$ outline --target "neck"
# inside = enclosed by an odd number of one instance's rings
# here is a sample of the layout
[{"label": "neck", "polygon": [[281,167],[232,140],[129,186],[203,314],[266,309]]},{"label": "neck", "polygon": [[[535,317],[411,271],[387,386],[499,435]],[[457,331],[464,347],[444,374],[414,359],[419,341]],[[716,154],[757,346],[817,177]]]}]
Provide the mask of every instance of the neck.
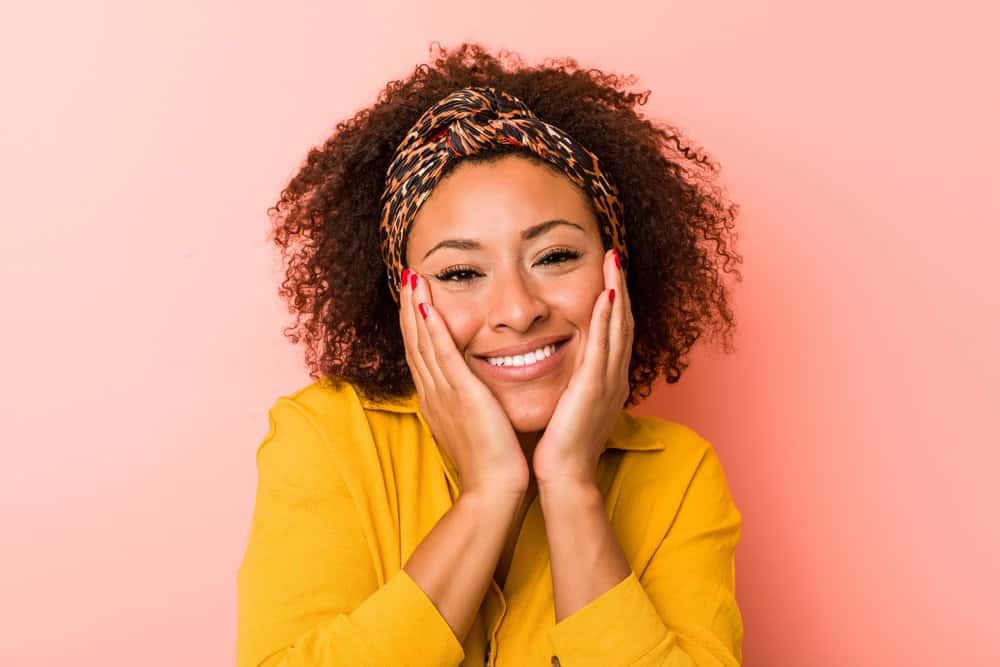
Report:
[{"label": "neck", "polygon": [[[528,465],[530,471],[533,467],[532,463],[534,451],[544,432],[545,431],[538,431],[534,432],[517,432],[517,436]],[[534,474],[532,470],[530,475],[532,486],[534,483]]]},{"label": "neck", "polygon": [[517,432],[517,436],[519,440],[522,449],[530,461],[530,457],[541,438],[543,431],[537,431],[535,432]]}]

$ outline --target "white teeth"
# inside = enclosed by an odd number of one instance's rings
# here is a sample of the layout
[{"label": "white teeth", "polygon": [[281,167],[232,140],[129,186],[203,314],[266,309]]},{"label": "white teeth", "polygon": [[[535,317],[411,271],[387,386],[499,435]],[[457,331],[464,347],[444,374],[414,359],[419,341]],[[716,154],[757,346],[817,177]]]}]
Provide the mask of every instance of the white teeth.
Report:
[{"label": "white teeth", "polygon": [[547,345],[533,352],[522,355],[486,358],[489,364],[497,366],[520,366],[531,365],[552,355],[555,349],[555,345]]}]

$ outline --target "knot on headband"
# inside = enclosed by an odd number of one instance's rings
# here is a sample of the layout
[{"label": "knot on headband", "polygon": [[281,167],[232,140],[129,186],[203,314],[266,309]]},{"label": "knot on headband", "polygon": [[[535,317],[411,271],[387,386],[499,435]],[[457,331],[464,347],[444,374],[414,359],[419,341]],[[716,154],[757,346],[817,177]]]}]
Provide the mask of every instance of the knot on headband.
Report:
[{"label": "knot on headband", "polygon": [[601,236],[606,248],[617,248],[624,270],[627,266],[623,209],[616,186],[603,172],[596,156],[560,129],[540,119],[518,98],[491,87],[468,87],[449,94],[424,112],[408,132],[397,148],[387,172],[385,187],[381,199],[380,247],[392,296],[399,303],[400,278],[405,259],[402,255],[407,234],[417,212],[439,180],[445,168],[451,161],[476,154],[503,144],[517,146],[558,167],[589,196],[597,213]]}]

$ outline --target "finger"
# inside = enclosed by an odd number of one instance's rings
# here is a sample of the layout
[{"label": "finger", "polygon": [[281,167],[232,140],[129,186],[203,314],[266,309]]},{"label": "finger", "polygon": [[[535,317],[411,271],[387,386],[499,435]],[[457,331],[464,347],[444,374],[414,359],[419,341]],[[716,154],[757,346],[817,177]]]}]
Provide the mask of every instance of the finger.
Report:
[{"label": "finger", "polygon": [[410,270],[405,270],[406,280],[401,282],[400,291],[400,321],[403,335],[407,361],[410,367],[414,382],[421,397],[427,396],[427,383],[431,381],[427,366],[418,348],[418,334],[412,292],[409,285]]},{"label": "finger", "polygon": [[588,341],[585,353],[584,364],[588,369],[587,371],[595,383],[600,383],[603,387],[607,374],[608,362],[610,351],[609,328],[609,321],[614,305],[611,301],[609,295],[613,284],[609,284],[609,278],[608,261],[613,262],[609,254],[605,252],[603,270],[605,288],[599,294],[594,305],[590,326],[588,332]]},{"label": "finger", "polygon": [[[628,287],[628,275],[623,269],[619,269],[620,273],[621,296],[623,297],[623,305],[626,323],[628,328],[630,347],[634,334],[634,316],[632,308],[631,296]],[[616,292],[616,300],[619,295]]]},{"label": "finger", "polygon": [[434,343],[429,332],[424,314],[420,310],[421,303],[426,305],[428,316],[433,308],[432,299],[426,277],[416,272],[416,286],[412,289],[413,311],[416,324],[418,347],[438,391],[452,386],[442,371],[436,353]]},{"label": "finger", "polygon": [[634,345],[635,323],[631,299],[630,291],[628,287],[628,275],[624,270],[620,270],[621,274],[619,279],[621,286],[623,299],[624,321],[624,326],[627,331],[627,344],[624,351],[623,367],[626,380],[626,385],[628,385],[628,376],[631,363],[633,346]]},{"label": "finger", "polygon": [[461,353],[459,351],[447,323],[431,302],[424,302],[427,317],[423,321],[424,327],[429,336],[437,365],[445,381],[451,387],[455,389],[468,389],[470,385],[476,379]]},{"label": "finger", "polygon": [[628,297],[623,273],[616,263],[613,249],[606,257],[605,267],[605,282],[615,292],[608,324],[609,338],[609,349],[607,370],[608,376],[607,380],[613,387],[615,383],[620,383],[627,372],[627,363],[625,359],[629,345],[628,304]]}]

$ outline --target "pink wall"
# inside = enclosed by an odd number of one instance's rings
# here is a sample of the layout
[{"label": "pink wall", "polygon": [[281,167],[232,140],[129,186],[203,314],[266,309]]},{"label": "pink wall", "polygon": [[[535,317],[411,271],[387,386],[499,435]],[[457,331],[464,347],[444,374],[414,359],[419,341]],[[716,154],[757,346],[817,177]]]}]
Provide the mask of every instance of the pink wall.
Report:
[{"label": "pink wall", "polygon": [[999,171],[996,11],[982,3],[797,3],[591,3],[509,2],[472,11],[465,2],[288,5],[202,1],[21,5],[6,11],[0,49],[4,85],[2,277],[4,458],[1,467],[0,663],[41,665],[226,665],[235,659],[235,573],[245,542],[255,486],[254,454],[272,399],[306,382],[299,353],[280,336],[287,316],[275,293],[278,262],[266,241],[266,210],[304,155],[342,118],[372,101],[385,80],[409,73],[433,38],[450,45],[465,37],[518,50],[530,59],[572,53],[584,64],[637,74],[653,93],[646,113],[675,121],[724,165],[723,181],[741,208],[744,283],[735,288],[741,327],[736,355],[700,352],[680,385],[660,390],[635,412],[675,419],[702,431],[716,446],[745,521],[737,566],[747,665],[983,665],[1000,663],[995,601],[998,588],[997,447],[998,322],[996,181]]}]

